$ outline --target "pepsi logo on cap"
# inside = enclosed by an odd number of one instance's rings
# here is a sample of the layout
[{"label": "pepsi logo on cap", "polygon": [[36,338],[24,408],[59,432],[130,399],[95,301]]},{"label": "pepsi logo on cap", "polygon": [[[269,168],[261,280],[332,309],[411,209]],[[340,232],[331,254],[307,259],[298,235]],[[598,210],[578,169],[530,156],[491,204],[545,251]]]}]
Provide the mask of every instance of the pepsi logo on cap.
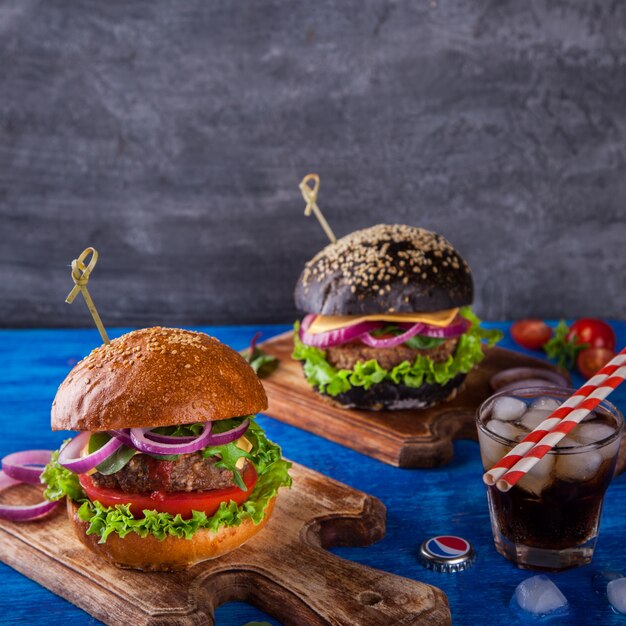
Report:
[{"label": "pepsi logo on cap", "polygon": [[437,536],[428,540],[425,547],[432,554],[445,559],[452,559],[464,556],[470,552],[472,546],[465,539],[455,536]]}]

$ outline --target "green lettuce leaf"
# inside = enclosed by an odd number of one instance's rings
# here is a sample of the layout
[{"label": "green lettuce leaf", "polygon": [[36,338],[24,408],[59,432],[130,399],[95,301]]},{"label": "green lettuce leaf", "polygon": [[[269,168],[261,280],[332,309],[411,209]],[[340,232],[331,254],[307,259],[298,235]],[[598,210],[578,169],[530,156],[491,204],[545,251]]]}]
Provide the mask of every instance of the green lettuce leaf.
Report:
[{"label": "green lettuce leaf", "polygon": [[215,532],[224,526],[238,526],[247,519],[258,525],[264,517],[267,505],[281,487],[290,487],[292,482],[288,472],[291,464],[283,459],[273,462],[259,478],[256,485],[249,498],[241,506],[232,501],[222,503],[216,513],[210,517],[202,512],[194,511],[191,519],[184,519],[180,516],[148,510],[143,511],[144,517],[138,520],[131,514],[129,505],[117,505],[113,507],[105,507],[97,501],[84,500],[78,511],[78,517],[89,524],[86,534],[94,534],[100,537],[99,543],[104,543],[112,532],[123,538],[132,532],[144,537],[150,534],[163,541],[167,536],[190,539],[198,530],[205,529]]},{"label": "green lettuce leaf", "polygon": [[461,373],[467,373],[484,358],[481,342],[486,341],[491,347],[503,337],[499,330],[488,330],[480,327],[480,319],[467,307],[462,307],[459,313],[471,322],[470,329],[460,337],[455,352],[445,362],[436,363],[429,356],[418,355],[414,362],[404,361],[390,370],[383,369],[375,359],[364,362],[357,362],[352,370],[338,369],[329,363],[323,350],[302,343],[298,337],[299,323],[295,324],[293,358],[302,361],[304,374],[310,385],[331,396],[336,396],[354,386],[368,389],[373,385],[385,380],[411,387],[419,387],[425,383],[443,385]]},{"label": "green lettuce leaf", "polygon": [[[78,501],[85,498],[85,494],[79,482],[77,475],[69,470],[61,466],[58,461],[59,450],[52,453],[51,459],[44,469],[41,476],[41,482],[46,485],[44,496],[51,501],[56,501],[61,499],[67,495],[74,500]],[[69,439],[63,442],[61,448],[71,440]]]}]

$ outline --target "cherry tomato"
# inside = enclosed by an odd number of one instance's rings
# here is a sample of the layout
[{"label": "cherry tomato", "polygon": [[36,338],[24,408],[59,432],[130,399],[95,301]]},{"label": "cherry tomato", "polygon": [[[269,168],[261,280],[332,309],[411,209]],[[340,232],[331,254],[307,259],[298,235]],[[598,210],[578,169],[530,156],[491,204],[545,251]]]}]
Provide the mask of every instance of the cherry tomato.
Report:
[{"label": "cherry tomato", "polygon": [[606,348],[614,351],[616,343],[615,335],[612,329],[608,324],[601,320],[590,318],[581,318],[572,324],[565,340],[578,344],[589,344],[589,348]]},{"label": "cherry tomato", "polygon": [[521,346],[528,349],[539,349],[550,339],[552,332],[549,326],[541,320],[535,319],[526,319],[515,322],[512,326],[510,331],[513,338],[516,343]]},{"label": "cherry tomato", "polygon": [[150,493],[129,493],[116,489],[99,487],[94,484],[90,476],[83,474],[79,475],[79,481],[91,501],[98,500],[103,506],[114,506],[118,504],[130,504],[130,510],[135,517],[141,517],[144,509],[170,513],[174,515],[181,514],[183,518],[191,518],[193,510],[204,512],[209,516],[215,513],[222,502],[227,502],[232,500],[239,505],[248,499],[257,482],[257,474],[252,464],[248,465],[242,476],[248,491],[244,491],[234,485],[228,488],[203,491],[187,492],[162,492],[158,491]]},{"label": "cherry tomato", "polygon": [[611,349],[605,348],[588,348],[581,351],[577,358],[577,366],[581,374],[586,378],[590,378],[594,375],[615,356],[616,353]]}]

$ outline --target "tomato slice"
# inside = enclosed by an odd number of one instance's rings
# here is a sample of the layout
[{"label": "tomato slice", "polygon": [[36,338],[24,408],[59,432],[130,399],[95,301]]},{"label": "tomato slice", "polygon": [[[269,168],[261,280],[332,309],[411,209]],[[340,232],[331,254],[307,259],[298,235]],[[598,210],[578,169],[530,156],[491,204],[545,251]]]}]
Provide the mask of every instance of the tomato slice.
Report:
[{"label": "tomato slice", "polygon": [[612,359],[616,354],[613,350],[606,348],[587,348],[579,353],[577,360],[577,366],[581,374],[586,378],[590,378],[595,375],[598,371]]},{"label": "tomato slice", "polygon": [[234,501],[238,505],[246,501],[249,497],[257,482],[257,474],[253,465],[249,464],[241,477],[249,491],[244,491],[235,485],[227,488],[202,491],[184,492],[169,492],[157,491],[150,493],[131,493],[116,489],[97,487],[89,475],[79,474],[79,481],[91,501],[98,500],[103,506],[114,506],[118,504],[130,504],[130,510],[135,517],[141,517],[144,509],[170,513],[174,515],[179,514],[184,518],[190,518],[193,511],[205,512],[209,516],[215,513],[222,502]]},{"label": "tomato slice", "polygon": [[541,320],[537,319],[525,319],[514,323],[511,328],[510,332],[515,342],[522,347],[529,349],[539,349],[550,339],[552,332],[549,326]]},{"label": "tomato slice", "polygon": [[566,339],[577,344],[588,344],[588,348],[605,348],[610,350],[614,350],[616,345],[616,340],[615,335],[611,326],[602,320],[591,318],[581,318],[572,324],[568,333]]}]

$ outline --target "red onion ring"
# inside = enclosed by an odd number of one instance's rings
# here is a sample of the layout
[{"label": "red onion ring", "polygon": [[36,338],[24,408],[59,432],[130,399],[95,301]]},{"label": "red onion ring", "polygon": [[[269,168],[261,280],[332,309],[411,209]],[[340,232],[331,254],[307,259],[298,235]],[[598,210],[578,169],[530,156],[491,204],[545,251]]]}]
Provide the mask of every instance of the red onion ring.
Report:
[{"label": "red onion ring", "polygon": [[364,344],[374,348],[392,348],[402,344],[417,334],[423,334],[421,332],[426,325],[421,323],[416,323],[409,329],[400,335],[392,337],[380,339],[373,337],[369,332],[363,335],[359,338]]},{"label": "red onion ring", "polygon": [[[182,437],[162,435],[153,432],[147,429],[144,429],[145,435],[150,439],[159,443],[187,443],[195,440],[197,436],[182,436]],[[116,437],[122,441],[125,446],[135,448],[130,435],[130,429],[121,429],[119,430],[108,431],[110,435]]]},{"label": "red onion ring", "polygon": [[362,322],[340,329],[317,334],[311,334],[306,332],[317,315],[309,314],[302,321],[299,333],[300,340],[307,345],[320,348],[325,348],[340,345],[356,339],[371,347],[378,348],[391,348],[400,345],[417,334],[437,338],[446,338],[459,336],[465,333],[472,324],[466,319],[459,315],[449,326],[439,327],[424,323],[407,324],[403,323],[397,324],[402,328],[406,329],[405,333],[394,337],[379,339],[374,337],[371,332],[383,327],[389,323],[384,321]]},{"label": "red onion ring", "polygon": [[132,441],[130,437],[130,428],[122,429],[108,431],[108,434],[119,439],[122,443],[128,447],[133,447]]},{"label": "red onion ring", "polygon": [[222,433],[212,434],[212,422],[203,423],[203,432],[196,437],[177,437],[155,434],[149,429],[134,428],[129,431],[133,447],[141,452],[160,455],[183,454],[190,454],[209,446],[224,445],[240,438],[247,430],[249,426],[249,419],[245,419],[239,426]]},{"label": "red onion ring", "polygon": [[184,454],[190,454],[210,445],[209,440],[211,433],[212,422],[205,422],[201,434],[189,441],[181,442],[179,437],[177,443],[165,443],[154,441],[152,437],[148,437],[148,433],[153,436],[155,434],[150,432],[152,428],[134,428],[130,429],[130,437],[134,448],[141,452],[151,454],[161,455]]},{"label": "red onion ring", "polygon": [[215,434],[211,434],[210,441],[210,445],[215,446],[227,444],[238,439],[245,434],[249,426],[249,419],[246,419],[238,426],[230,430]]},{"label": "red onion ring", "polygon": [[[491,377],[490,382],[491,387],[495,391],[516,389],[522,386],[536,386],[540,383],[545,386],[547,381],[558,387],[566,387],[570,384],[565,376],[551,369],[539,367],[515,367],[502,370]],[[525,385],[514,385],[521,382]]]},{"label": "red onion ring", "polygon": [[6,456],[2,459],[2,469],[6,475],[13,479],[23,483],[36,484],[40,484],[40,477],[44,467],[50,461],[52,452],[48,450],[31,450],[13,453]]},{"label": "red onion ring", "polygon": [[73,472],[79,474],[84,473],[94,468],[101,463],[119,449],[122,445],[122,441],[116,437],[112,437],[104,446],[92,453],[84,457],[80,457],[80,454],[87,444],[92,433],[88,432],[82,432],[65,445],[61,450],[58,457],[58,461],[60,465]]},{"label": "red onion ring", "polygon": [[381,322],[361,322],[348,327],[317,334],[312,334],[307,332],[313,321],[317,316],[309,313],[302,321],[299,331],[300,340],[307,345],[320,348],[325,348],[346,343],[354,340],[366,333],[381,327]]},{"label": "red onion ring", "polygon": [[[45,516],[58,506],[60,502],[51,502],[47,500],[33,505],[14,505],[0,504],[0,518],[17,522],[33,520]],[[0,492],[22,483],[22,481],[12,478],[3,471],[0,471]]]}]

